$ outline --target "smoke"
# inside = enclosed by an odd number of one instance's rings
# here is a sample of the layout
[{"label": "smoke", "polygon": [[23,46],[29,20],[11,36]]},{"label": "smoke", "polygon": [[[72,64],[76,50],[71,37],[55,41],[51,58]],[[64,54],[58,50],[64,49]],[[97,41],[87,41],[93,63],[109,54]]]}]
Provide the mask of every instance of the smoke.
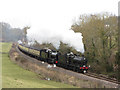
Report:
[{"label": "smoke", "polygon": [[[81,33],[75,33],[73,30],[69,29],[69,26],[65,26],[62,24],[61,23],[59,27],[54,27],[56,26],[49,28],[51,27],[45,28],[40,28],[39,25],[37,29],[37,25],[33,26],[30,30],[29,28],[27,36],[29,41],[29,44],[32,43],[32,45],[35,40],[41,44],[44,43],[52,43],[54,47],[58,49],[60,45],[60,41],[66,44],[68,44],[68,46],[72,47],[78,51],[79,52],[84,53],[84,46],[82,41],[82,37],[83,38]],[[63,27],[60,26],[63,25]]]},{"label": "smoke", "polygon": [[[28,30],[28,34],[27,35],[29,40],[29,44],[33,44],[34,40],[36,40],[40,43],[46,42],[47,43],[53,43],[53,45],[57,48],[59,47],[60,41],[69,45],[70,46],[74,47],[77,50],[81,52],[84,52],[84,48],[82,41],[82,37],[80,33],[76,33],[71,30],[69,30],[71,25],[71,20],[75,17],[76,17],[77,15],[78,19],[80,14],[88,13],[92,13],[107,12],[105,11],[111,12],[111,11],[117,15],[118,12],[116,11],[118,7],[117,8],[117,4],[118,0],[108,0],[104,0],[104,3],[100,0],[99,1],[95,0],[92,2],[89,0],[1,0],[0,5],[0,10],[1,12],[0,17],[0,21],[10,23],[15,29],[15,27],[19,27],[21,28],[25,26],[26,25],[30,24],[31,28],[32,29]],[[110,7],[113,5],[114,9]],[[107,2],[107,6],[106,8],[106,4]],[[93,4],[94,1],[94,6]],[[102,8],[101,6],[102,4]],[[95,8],[96,6],[96,10]]]},{"label": "smoke", "polygon": [[[20,4],[24,4],[24,7],[21,11],[21,8],[17,10],[16,11],[20,10],[18,11],[19,15],[17,15],[17,12],[14,20],[16,20],[16,17],[19,21],[23,21],[23,25],[24,24],[27,25],[24,22],[28,22],[28,26],[32,27],[27,31],[27,37],[29,41],[29,44],[33,44],[33,43],[35,40],[41,44],[44,43],[51,43],[57,48],[59,48],[60,42],[61,41],[66,44],[74,48],[78,51],[83,53],[84,51],[84,47],[82,41],[82,37],[81,33],[76,33],[72,30],[70,30],[72,23],[72,19],[74,19],[74,17],[79,16],[80,12],[78,11],[80,10],[78,6],[80,5],[75,5],[74,7],[70,7],[72,6],[74,1],[73,0],[70,4],[70,1],[62,0],[64,1],[48,0],[39,0],[35,1],[33,0],[28,1],[31,2],[29,5],[27,1],[26,4],[22,3]],[[22,16],[20,15],[24,15],[24,19]],[[27,4],[27,8],[26,6]],[[32,6],[34,7],[31,7]]]}]

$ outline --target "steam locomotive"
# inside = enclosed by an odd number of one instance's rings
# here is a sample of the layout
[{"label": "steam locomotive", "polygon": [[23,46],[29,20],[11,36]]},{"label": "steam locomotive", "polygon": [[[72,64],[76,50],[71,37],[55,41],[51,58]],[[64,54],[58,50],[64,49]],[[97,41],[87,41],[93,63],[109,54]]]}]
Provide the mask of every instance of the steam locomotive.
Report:
[{"label": "steam locomotive", "polygon": [[50,64],[54,64],[54,65],[68,69],[79,72],[86,73],[88,69],[87,62],[88,61],[84,56],[80,57],[81,56],[76,55],[71,52],[64,54],[60,53],[59,51],[55,51],[47,48],[41,49],[39,49],[27,46],[20,44],[18,46],[19,50],[20,50],[24,53],[39,60],[46,62]]}]

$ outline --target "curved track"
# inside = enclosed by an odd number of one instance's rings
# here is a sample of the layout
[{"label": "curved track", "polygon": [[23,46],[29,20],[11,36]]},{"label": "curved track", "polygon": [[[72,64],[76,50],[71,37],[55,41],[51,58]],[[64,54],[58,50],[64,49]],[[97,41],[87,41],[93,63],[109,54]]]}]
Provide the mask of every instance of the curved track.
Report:
[{"label": "curved track", "polygon": [[101,75],[99,75],[94,73],[89,72],[85,74],[85,75],[96,78],[103,80],[105,80],[113,83],[120,84],[120,82],[117,82],[119,81],[113,78],[108,77],[104,75],[99,74]]},{"label": "curved track", "polygon": [[[60,67],[54,67],[56,68],[51,68],[52,70],[57,71],[58,71],[69,74],[69,75],[73,76],[87,80],[90,79],[88,80],[95,81],[93,80],[98,81],[101,83],[105,82],[103,83],[105,84],[110,84],[115,87],[119,87],[120,83],[120,82],[117,81],[117,80],[110,78],[107,77],[102,75],[98,75],[94,73],[89,72],[85,74],[83,74],[79,73],[64,69]],[[36,59],[26,55],[19,50],[17,46],[16,45],[16,49],[19,54],[25,58],[28,59],[38,65],[42,65],[41,64],[44,66],[45,66],[49,65],[46,63],[42,64],[42,62],[37,60]]]}]

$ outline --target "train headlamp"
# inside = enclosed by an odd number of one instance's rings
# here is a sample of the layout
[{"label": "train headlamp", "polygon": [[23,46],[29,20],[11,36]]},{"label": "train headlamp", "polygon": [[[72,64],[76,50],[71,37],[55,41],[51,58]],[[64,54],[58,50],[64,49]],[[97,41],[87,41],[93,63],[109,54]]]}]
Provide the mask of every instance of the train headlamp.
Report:
[{"label": "train headlamp", "polygon": [[85,67],[85,65],[82,66]]}]

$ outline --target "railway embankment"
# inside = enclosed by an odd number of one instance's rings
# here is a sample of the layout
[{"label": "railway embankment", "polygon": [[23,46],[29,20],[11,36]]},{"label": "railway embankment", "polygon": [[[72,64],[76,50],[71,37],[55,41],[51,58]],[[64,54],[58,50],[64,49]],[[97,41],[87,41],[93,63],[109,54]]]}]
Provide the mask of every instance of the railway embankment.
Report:
[{"label": "railway embankment", "polygon": [[58,82],[70,84],[74,86],[76,86],[82,88],[116,88],[118,85],[114,83],[103,80],[101,80],[96,78],[90,77],[80,73],[75,72],[68,70],[58,67],[54,67],[54,66],[43,62],[26,55],[20,51],[19,50],[16,45],[13,45],[11,49],[9,54],[12,61],[25,69],[29,70],[36,73],[41,76],[42,79],[46,80],[50,80]]},{"label": "railway embankment", "polygon": [[0,43],[1,44],[2,44],[2,49],[1,47],[0,52],[2,52],[2,54],[0,54],[0,55],[2,58],[2,77],[1,88],[3,88],[3,90],[7,88],[13,90],[13,87],[16,90],[17,87],[17,90],[19,89],[19,88],[23,90],[25,88],[75,88],[75,87],[71,85],[65,84],[59,82],[51,81],[43,80],[41,76],[42,75],[39,75],[33,72],[26,70],[22,68],[16,64],[14,63],[16,62],[11,61],[9,57],[9,51],[11,47],[11,43],[2,42],[2,43]]}]

